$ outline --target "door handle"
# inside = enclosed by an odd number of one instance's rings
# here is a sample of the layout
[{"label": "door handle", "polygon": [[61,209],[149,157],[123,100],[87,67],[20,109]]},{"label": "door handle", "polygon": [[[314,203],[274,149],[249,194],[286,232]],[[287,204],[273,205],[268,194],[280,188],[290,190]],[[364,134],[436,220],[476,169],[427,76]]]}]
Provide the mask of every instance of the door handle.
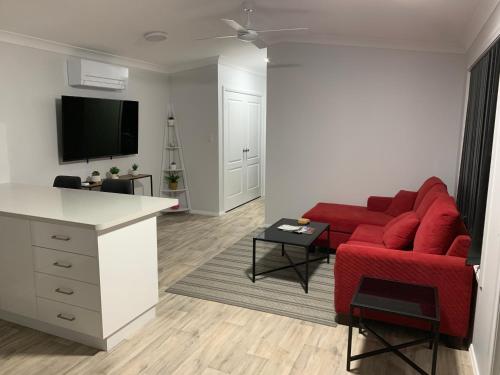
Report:
[{"label": "door handle", "polygon": [[249,152],[251,150],[247,148],[246,148],[244,149],[243,150],[244,154],[245,152]]},{"label": "door handle", "polygon": [[57,288],[56,287],[55,292],[62,294],[69,295],[73,295],[74,293],[75,292],[71,289],[67,288]]}]

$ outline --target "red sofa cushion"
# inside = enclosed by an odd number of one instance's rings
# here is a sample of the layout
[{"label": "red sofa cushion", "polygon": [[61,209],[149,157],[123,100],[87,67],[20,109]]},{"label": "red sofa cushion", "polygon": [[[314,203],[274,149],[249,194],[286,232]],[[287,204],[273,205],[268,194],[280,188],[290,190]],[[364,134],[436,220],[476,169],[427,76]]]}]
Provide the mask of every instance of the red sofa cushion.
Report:
[{"label": "red sofa cushion", "polygon": [[355,242],[361,242],[373,244],[379,244],[383,245],[383,241],[384,227],[382,226],[373,225],[365,224],[360,224],[355,230],[349,239],[348,243]]},{"label": "red sofa cushion", "polygon": [[427,193],[418,207],[415,211],[420,220],[423,218],[430,207],[438,197],[443,196],[448,196],[446,188],[442,185],[437,184],[433,186]]},{"label": "red sofa cushion", "polygon": [[392,216],[398,216],[401,214],[412,210],[418,193],[412,191],[400,190],[392,200],[391,203],[385,213]]},{"label": "red sofa cushion", "polygon": [[459,213],[455,204],[452,198],[448,196],[439,196],[432,204],[423,218],[415,236],[414,247],[414,252],[443,255],[448,250],[456,234],[457,226],[459,218]]},{"label": "red sofa cushion", "polygon": [[450,247],[446,253],[447,256],[452,256],[464,258],[467,258],[468,253],[472,240],[471,242],[471,237],[468,235],[458,235],[453,241]]},{"label": "red sofa cushion", "polygon": [[383,237],[382,235],[383,242],[387,248],[396,249],[407,249],[413,241],[420,222],[419,217],[412,211],[401,214],[389,222],[383,229]]},{"label": "red sofa cushion", "polygon": [[437,177],[433,176],[435,177],[431,177],[425,181],[418,191],[415,201],[413,209],[415,210],[418,208],[422,201],[425,196],[432,187],[436,185],[443,185],[446,190],[446,186],[442,181],[442,180]]},{"label": "red sofa cushion", "polygon": [[369,224],[383,226],[394,217],[383,212],[369,211],[366,207],[340,204],[326,203],[318,203],[318,204],[302,216],[310,219],[310,220],[329,223],[332,231],[347,233],[353,233],[357,226],[361,224]]}]

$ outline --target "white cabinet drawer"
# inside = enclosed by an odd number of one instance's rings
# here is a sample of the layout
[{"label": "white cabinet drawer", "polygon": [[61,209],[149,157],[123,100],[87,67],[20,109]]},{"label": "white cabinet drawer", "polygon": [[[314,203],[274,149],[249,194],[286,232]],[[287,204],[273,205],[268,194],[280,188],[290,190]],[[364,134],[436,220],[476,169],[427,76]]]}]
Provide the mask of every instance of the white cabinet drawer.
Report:
[{"label": "white cabinet drawer", "polygon": [[100,295],[99,288],[95,285],[82,282],[44,274],[36,273],[35,275],[36,289],[37,296],[85,308],[96,311],[100,311]]},{"label": "white cabinet drawer", "polygon": [[74,306],[41,298],[37,298],[38,310],[39,319],[50,324],[56,325],[61,327],[96,337],[101,337],[102,326],[100,313]]},{"label": "white cabinet drawer", "polygon": [[66,251],[92,256],[97,256],[97,235],[95,231],[88,229],[70,226],[35,221],[31,221],[31,228],[32,244],[36,246]]},{"label": "white cabinet drawer", "polygon": [[86,282],[95,284],[99,284],[98,265],[97,258],[60,251],[42,248],[33,246],[35,265],[35,270],[39,272],[62,277]]}]

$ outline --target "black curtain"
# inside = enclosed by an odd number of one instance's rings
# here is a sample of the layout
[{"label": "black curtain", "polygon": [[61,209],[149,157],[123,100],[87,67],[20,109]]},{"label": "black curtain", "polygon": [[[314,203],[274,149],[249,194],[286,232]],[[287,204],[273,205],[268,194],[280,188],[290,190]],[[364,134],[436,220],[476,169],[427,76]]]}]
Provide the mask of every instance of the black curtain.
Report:
[{"label": "black curtain", "polygon": [[487,197],[494,128],[500,72],[500,46],[497,42],[471,70],[467,111],[462,151],[462,155],[457,198],[457,204],[472,238],[472,244],[468,258],[469,264],[479,264],[481,252]]}]

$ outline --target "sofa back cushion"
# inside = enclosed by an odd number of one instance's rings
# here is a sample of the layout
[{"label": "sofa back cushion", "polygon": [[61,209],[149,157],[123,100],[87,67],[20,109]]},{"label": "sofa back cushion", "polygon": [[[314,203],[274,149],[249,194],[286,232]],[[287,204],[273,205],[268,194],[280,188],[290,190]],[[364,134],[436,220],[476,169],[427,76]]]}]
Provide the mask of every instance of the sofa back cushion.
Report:
[{"label": "sofa back cushion", "polygon": [[388,222],[384,228],[383,239],[384,244],[387,248],[396,249],[405,249],[409,248],[414,239],[418,227],[420,223],[419,219],[413,211],[409,211],[400,215]]},{"label": "sofa back cushion", "polygon": [[415,237],[413,250],[416,252],[442,255],[446,253],[454,239],[456,232],[459,219],[459,213],[455,203],[450,196],[439,196],[432,204],[423,218],[417,231]]},{"label": "sofa back cushion", "polygon": [[443,196],[448,196],[447,190],[445,186],[440,184],[432,186],[423,198],[419,206],[415,210],[415,211],[420,220],[423,218],[430,207],[438,197]]},{"label": "sofa back cushion", "polygon": [[420,188],[417,193],[417,197],[416,197],[413,209],[416,210],[419,206],[425,196],[433,186],[438,185],[443,185],[446,191],[446,186],[442,181],[442,180],[437,177],[434,176],[426,180]]},{"label": "sofa back cushion", "polygon": [[418,193],[404,190],[400,190],[393,199],[391,203],[385,213],[392,216],[398,216],[403,213],[410,211],[413,209],[414,204],[417,194]]},{"label": "sofa back cushion", "polygon": [[456,236],[451,245],[449,249],[446,253],[447,256],[452,256],[464,258],[467,258],[468,253],[472,240],[471,242],[471,237],[468,235],[460,235]]}]

